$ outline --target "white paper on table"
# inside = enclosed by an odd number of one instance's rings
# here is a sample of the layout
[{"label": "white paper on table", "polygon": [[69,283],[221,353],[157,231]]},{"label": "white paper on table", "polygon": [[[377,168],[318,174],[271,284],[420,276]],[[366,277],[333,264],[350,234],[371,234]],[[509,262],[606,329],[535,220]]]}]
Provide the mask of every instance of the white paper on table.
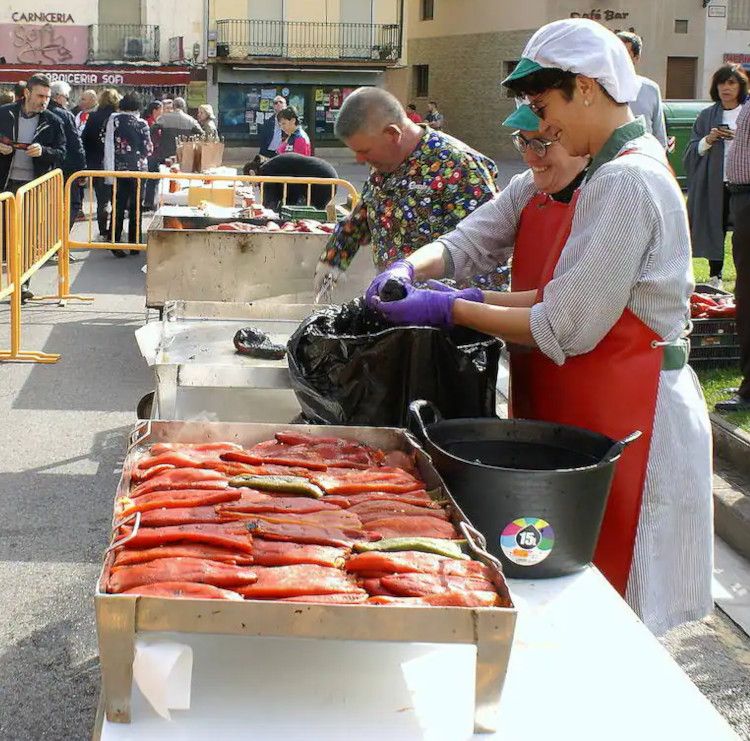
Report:
[{"label": "white paper on table", "polygon": [[135,657],[133,663],[133,676],[137,686],[156,712],[163,718],[171,720],[170,710],[185,710],[190,708],[190,702],[193,656],[192,647],[178,642],[159,640],[151,641],[147,639],[137,638],[135,645]]}]

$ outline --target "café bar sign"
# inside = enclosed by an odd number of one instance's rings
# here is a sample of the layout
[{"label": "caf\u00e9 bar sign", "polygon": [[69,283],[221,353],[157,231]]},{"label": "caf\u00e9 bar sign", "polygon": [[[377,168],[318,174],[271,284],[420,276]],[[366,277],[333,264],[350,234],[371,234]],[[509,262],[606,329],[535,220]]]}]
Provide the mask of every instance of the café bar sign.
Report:
[{"label": "caf\u00e9 bar sign", "polygon": [[585,18],[597,21],[604,21],[606,22],[618,20],[625,20],[630,17],[630,13],[628,12],[618,10],[594,8],[588,11],[578,12],[570,12],[570,18]]},{"label": "caf\u00e9 bar sign", "polygon": [[69,23],[74,23],[74,19],[72,15],[68,13],[52,12],[20,12],[16,11],[11,14],[11,19],[14,23],[31,24]]}]

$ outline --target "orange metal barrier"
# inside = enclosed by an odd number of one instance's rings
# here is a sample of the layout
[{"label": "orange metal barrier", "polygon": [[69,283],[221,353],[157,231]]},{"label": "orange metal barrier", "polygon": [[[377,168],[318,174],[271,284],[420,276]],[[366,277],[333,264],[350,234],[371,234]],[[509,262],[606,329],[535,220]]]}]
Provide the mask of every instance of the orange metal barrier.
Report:
[{"label": "orange metal barrier", "polygon": [[[63,175],[59,168],[18,188],[15,197],[8,193],[0,194],[4,203],[9,204],[8,211],[3,213],[3,242],[8,262],[10,279],[6,285],[4,295],[11,295],[11,349],[0,353],[0,360],[56,363],[60,354],[21,350],[21,299],[22,285],[46,262],[63,249]],[[62,287],[63,259],[58,259],[59,283]],[[38,300],[58,297],[39,297]]]}]

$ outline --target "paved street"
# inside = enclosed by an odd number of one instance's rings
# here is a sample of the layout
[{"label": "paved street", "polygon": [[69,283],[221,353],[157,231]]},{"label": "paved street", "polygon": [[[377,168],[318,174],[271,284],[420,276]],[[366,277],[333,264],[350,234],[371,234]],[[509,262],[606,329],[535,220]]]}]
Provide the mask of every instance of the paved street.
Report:
[{"label": "paved street", "polygon": [[[73,292],[96,295],[94,304],[33,304],[23,309],[23,347],[64,354],[58,365],[0,364],[0,415],[3,445],[0,472],[0,739],[23,741],[27,739],[82,740],[91,735],[99,687],[92,593],[109,527],[113,494],[127,434],[134,422],[136,403],[153,385],[149,370],[140,355],[132,333],[144,320],[142,255],[116,260],[106,250],[91,253],[71,266]],[[750,640],[719,611],[706,620],[672,631],[664,645],[743,738],[750,739]],[[34,292],[52,291],[57,269],[49,266],[33,279]],[[0,303],[0,346],[8,346],[8,305]],[[350,179],[362,168],[344,162]]]}]

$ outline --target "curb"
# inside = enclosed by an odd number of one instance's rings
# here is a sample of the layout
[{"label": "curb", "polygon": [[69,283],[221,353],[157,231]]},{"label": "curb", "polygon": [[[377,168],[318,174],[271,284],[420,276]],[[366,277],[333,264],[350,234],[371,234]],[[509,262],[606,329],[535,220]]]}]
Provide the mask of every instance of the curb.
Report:
[{"label": "curb", "polygon": [[[714,491],[714,527],[716,534],[735,550],[750,560],[750,497],[735,489],[720,489]],[[728,422],[718,414],[708,413],[712,424],[714,454],[728,462],[743,476],[750,478],[750,435]]]}]

